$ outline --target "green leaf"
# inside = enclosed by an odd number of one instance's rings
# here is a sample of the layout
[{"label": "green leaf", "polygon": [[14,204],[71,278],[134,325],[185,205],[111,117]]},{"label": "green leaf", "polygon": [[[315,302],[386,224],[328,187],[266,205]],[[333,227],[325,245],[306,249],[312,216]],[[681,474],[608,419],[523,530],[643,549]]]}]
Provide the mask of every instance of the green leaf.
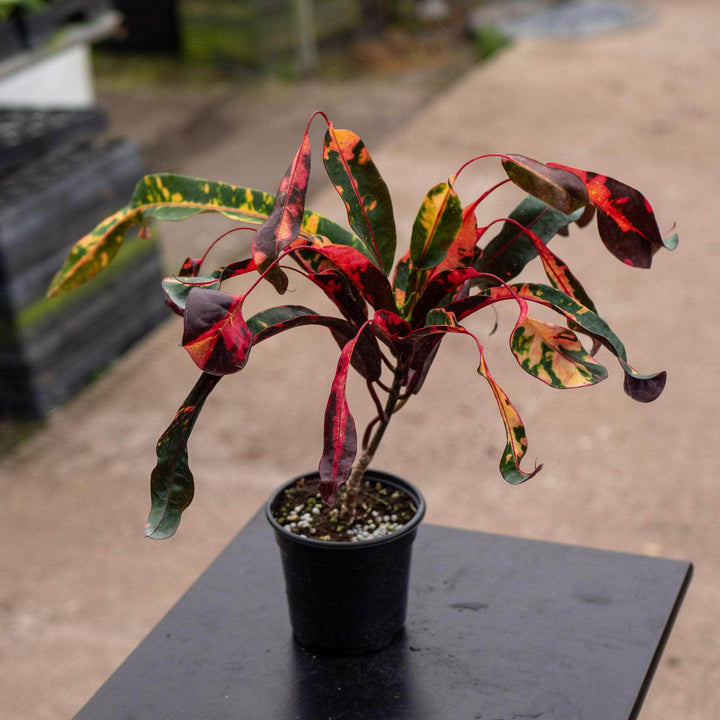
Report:
[{"label": "green leaf", "polygon": [[198,287],[205,289],[211,289],[218,290],[220,286],[220,278],[223,270],[218,269],[209,276],[192,277],[178,276],[166,277],[162,282],[162,287],[167,297],[167,301],[173,310],[177,313],[181,314],[184,312],[188,295],[193,288]]},{"label": "green leaf", "polygon": [[396,246],[396,231],[391,198],[387,187],[362,140],[353,131],[334,128],[331,123],[325,137],[323,159],[327,173],[345,205],[350,225],[370,250],[373,260],[384,273],[388,274],[393,264]]},{"label": "green leaf", "polygon": [[151,475],[151,508],[145,528],[146,536],[155,539],[165,539],[174,535],[180,522],[182,512],[191,504],[194,494],[194,480],[188,464],[187,441],[205,401],[219,381],[221,377],[203,373],[186,399],[170,425],[159,439],[157,446],[157,463]]},{"label": "green leaf", "polygon": [[499,234],[486,245],[479,260],[474,265],[478,271],[496,276],[506,282],[517,276],[531,260],[538,256],[537,250],[532,240],[515,223],[530,229],[546,244],[556,235],[558,231],[580,216],[579,212],[573,215],[567,215],[550,207],[545,203],[532,196],[527,196],[508,217],[512,222],[505,222]]}]

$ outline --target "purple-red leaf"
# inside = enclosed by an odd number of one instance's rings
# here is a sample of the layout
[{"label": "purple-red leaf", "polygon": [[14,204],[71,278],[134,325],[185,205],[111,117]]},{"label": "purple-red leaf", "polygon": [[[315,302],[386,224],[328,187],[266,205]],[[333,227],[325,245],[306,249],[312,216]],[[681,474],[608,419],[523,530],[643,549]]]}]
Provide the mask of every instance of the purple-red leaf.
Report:
[{"label": "purple-red leaf", "polygon": [[184,331],[182,344],[200,369],[211,374],[220,375],[230,374],[241,370],[247,361],[252,344],[252,334],[242,316],[243,296],[232,295],[215,290],[202,290],[194,288],[187,297],[184,320]]},{"label": "purple-red leaf", "polygon": [[351,471],[357,451],[357,436],[354,420],[348,406],[346,395],[346,385],[353,352],[358,339],[362,331],[346,344],[341,353],[325,412],[323,453],[319,465],[320,482],[319,489],[322,497],[330,506],[335,504],[339,487],[346,481]]},{"label": "purple-red leaf", "polygon": [[575,174],[585,184],[590,201],[597,209],[598,230],[602,240],[608,250],[626,264],[636,267],[647,268],[651,267],[652,257],[660,248],[674,249],[677,242],[676,237],[663,240],[650,204],[640,192],[612,178],[595,173],[551,163],[550,167],[563,169]]},{"label": "purple-red leaf", "polygon": [[[387,277],[368,257],[358,250],[350,246],[324,243],[322,238],[315,236],[314,240],[315,244],[311,247],[302,247],[302,253],[304,257],[313,252],[331,262],[355,287],[366,301],[375,309],[394,309],[396,305],[392,288]],[[311,262],[311,266],[316,266]]]},{"label": "purple-red leaf", "polygon": [[[262,272],[266,271],[277,257],[281,250],[294,241],[300,233],[304,214],[305,200],[311,165],[310,154],[311,148],[307,130],[299,148],[280,183],[271,214],[255,233],[252,244],[252,255],[258,269]],[[276,266],[269,271],[266,277],[281,293],[287,289],[287,276]]]}]

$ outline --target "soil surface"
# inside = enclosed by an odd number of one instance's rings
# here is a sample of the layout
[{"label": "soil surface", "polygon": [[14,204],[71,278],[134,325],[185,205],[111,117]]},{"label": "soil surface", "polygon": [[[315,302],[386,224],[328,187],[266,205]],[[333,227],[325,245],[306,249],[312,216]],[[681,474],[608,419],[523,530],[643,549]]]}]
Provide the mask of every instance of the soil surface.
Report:
[{"label": "soil surface", "polygon": [[[470,157],[487,152],[514,152],[608,174],[641,189],[653,204],[663,231],[677,224],[681,246],[656,255],[651,273],[625,267],[606,253],[591,228],[558,240],[558,249],[627,347],[632,366],[646,372],[668,369],[668,386],[653,405],[633,404],[622,392],[622,375],[606,356],[611,376],[595,388],[559,393],[522,374],[509,355],[504,337],[514,318],[500,314],[480,328],[492,373],[520,411],[530,436],[529,467],[537,459],[545,469],[519,488],[504,484],[496,468],[504,445],[503,429],[487,385],[477,374],[477,348],[460,336],[446,339],[423,389],[394,419],[374,464],[420,486],[428,503],[426,522],[620,551],[693,560],[696,573],[645,702],[641,718],[720,718],[720,494],[717,487],[718,383],[713,361],[720,355],[720,331],[710,303],[720,270],[720,248],[714,227],[720,118],[720,4],[712,0],[645,0],[656,13],[652,22],[619,32],[583,38],[522,39],[486,64],[444,77],[421,63],[368,76],[258,85],[241,81],[100,88],[115,133],[134,136],[144,149],[149,167],[276,189],[313,110],[323,108],[338,126],[353,128],[363,136],[394,195],[396,218],[404,238],[427,189],[445,179]],[[258,349],[240,376],[225,380],[209,400],[189,443],[197,495],[174,539],[154,543],[143,538],[155,444],[198,375],[181,348],[179,320],[169,321],[0,459],[0,660],[2,717],[21,720],[62,720],[74,715],[284,480],[316,468],[322,445],[322,414],[337,360],[337,346],[320,330],[282,334]],[[206,244],[226,225],[209,217],[161,229],[169,269]],[[462,174],[457,190],[467,198],[501,178],[492,162]],[[314,187],[311,207],[342,219],[342,206],[333,192]],[[291,288],[291,302],[313,306],[318,296],[300,284]],[[350,405],[359,423],[365,410],[362,387],[351,388]]]},{"label": "soil surface", "polygon": [[360,487],[354,515],[343,520],[341,496],[333,506],[326,504],[321,496],[317,479],[301,478],[279,496],[273,507],[273,516],[280,525],[295,534],[323,541],[336,542],[352,542],[375,539],[386,536],[401,528],[414,517],[418,509],[411,498],[401,490],[387,487],[380,482],[365,481]]}]

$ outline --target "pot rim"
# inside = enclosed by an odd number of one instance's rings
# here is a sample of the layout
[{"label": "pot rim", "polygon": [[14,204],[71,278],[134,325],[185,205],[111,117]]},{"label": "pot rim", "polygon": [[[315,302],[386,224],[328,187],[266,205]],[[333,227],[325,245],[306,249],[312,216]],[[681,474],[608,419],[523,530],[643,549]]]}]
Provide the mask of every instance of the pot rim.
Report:
[{"label": "pot rim", "polygon": [[368,468],[365,474],[365,478],[375,479],[381,482],[397,486],[412,497],[416,502],[417,510],[412,519],[397,530],[385,536],[356,542],[344,541],[329,541],[306,537],[292,532],[280,525],[274,517],[272,508],[280,494],[288,487],[305,478],[318,477],[320,473],[316,470],[301,474],[287,481],[274,490],[265,505],[265,512],[266,518],[274,530],[294,542],[312,547],[331,549],[335,551],[350,551],[381,546],[395,542],[404,536],[416,530],[425,515],[426,505],[424,497],[418,488],[404,478],[379,470]]}]

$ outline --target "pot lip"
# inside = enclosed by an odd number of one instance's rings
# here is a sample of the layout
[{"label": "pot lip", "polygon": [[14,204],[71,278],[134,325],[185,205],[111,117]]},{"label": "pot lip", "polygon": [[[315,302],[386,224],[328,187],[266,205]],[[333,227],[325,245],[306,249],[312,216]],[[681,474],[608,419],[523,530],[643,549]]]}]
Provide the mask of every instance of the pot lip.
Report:
[{"label": "pot lip", "polygon": [[426,502],[421,492],[415,485],[403,478],[384,471],[368,468],[364,476],[396,485],[413,496],[417,503],[417,511],[410,521],[391,534],[378,538],[356,542],[342,541],[327,541],[310,538],[290,532],[278,523],[273,516],[272,508],[277,498],[285,489],[303,478],[319,476],[318,470],[303,473],[287,481],[274,490],[265,505],[265,512],[266,518],[274,530],[294,542],[308,546],[336,551],[356,551],[361,548],[373,548],[392,543],[411,533],[414,533],[424,517],[426,509]]}]

